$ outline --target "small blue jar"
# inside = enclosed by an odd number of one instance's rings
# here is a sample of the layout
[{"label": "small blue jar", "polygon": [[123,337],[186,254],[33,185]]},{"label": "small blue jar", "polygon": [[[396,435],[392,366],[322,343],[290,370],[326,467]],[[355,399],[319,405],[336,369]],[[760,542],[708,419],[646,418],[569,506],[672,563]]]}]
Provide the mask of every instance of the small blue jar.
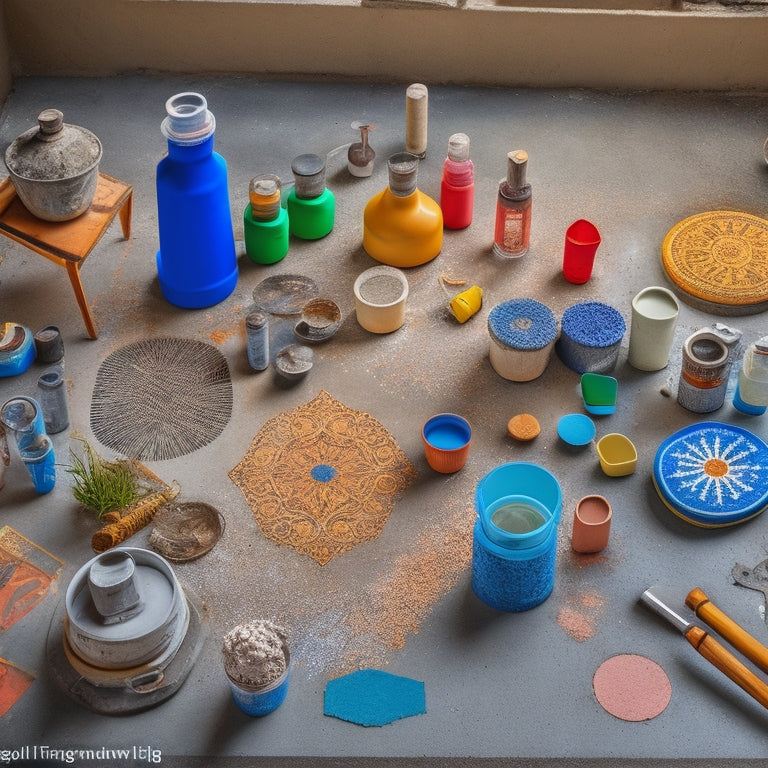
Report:
[{"label": "small blue jar", "polygon": [[526,611],[542,603],[551,593],[554,587],[558,528],[562,507],[562,498],[559,485],[551,473],[538,465],[520,462],[502,465],[484,477],[478,485],[475,501],[478,515],[473,531],[472,588],[478,598],[494,609],[507,612]]}]

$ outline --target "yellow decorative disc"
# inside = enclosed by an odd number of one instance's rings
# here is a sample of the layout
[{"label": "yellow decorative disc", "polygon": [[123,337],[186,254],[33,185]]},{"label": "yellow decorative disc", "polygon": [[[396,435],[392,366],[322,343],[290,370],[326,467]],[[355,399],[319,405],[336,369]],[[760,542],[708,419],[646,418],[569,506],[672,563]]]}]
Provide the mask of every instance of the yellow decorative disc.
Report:
[{"label": "yellow decorative disc", "polygon": [[768,297],[768,221],[747,213],[731,211],[711,211],[688,217],[677,224],[667,233],[662,248],[663,265],[670,279],[684,292],[711,305],[715,305],[728,314],[745,314],[764,310]]}]

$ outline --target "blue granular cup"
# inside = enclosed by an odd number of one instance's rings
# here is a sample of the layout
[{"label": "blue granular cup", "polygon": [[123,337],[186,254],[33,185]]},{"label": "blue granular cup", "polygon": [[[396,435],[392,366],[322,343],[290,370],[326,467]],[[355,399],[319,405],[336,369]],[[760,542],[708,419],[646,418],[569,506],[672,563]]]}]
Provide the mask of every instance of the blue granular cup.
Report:
[{"label": "blue granular cup", "polygon": [[[483,478],[478,485],[475,500],[478,517],[473,531],[472,587],[478,598],[491,607],[504,612],[518,612],[528,610],[542,603],[551,593],[554,586],[558,528],[562,507],[560,486],[550,472],[534,464],[512,462],[498,467]],[[528,509],[522,514],[511,509],[515,506]]]},{"label": "blue granular cup", "polygon": [[555,348],[559,357],[566,366],[580,374],[588,372],[603,374],[610,372],[616,365],[622,339],[626,330],[626,324],[620,312],[611,306],[600,302],[591,301],[576,304],[566,309],[563,314],[561,324],[562,332]]}]

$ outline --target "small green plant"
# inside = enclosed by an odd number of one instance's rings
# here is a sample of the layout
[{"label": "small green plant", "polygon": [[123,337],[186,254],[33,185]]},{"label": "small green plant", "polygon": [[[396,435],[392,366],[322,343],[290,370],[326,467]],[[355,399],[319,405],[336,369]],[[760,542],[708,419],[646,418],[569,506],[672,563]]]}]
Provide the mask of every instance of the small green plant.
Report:
[{"label": "small green plant", "polygon": [[76,453],[70,450],[71,464],[67,471],[74,480],[73,497],[85,507],[94,511],[99,518],[108,512],[128,506],[137,500],[140,496],[136,478],[127,462],[110,462],[105,460],[96,453],[87,442],[83,440],[85,458],[81,459]]}]

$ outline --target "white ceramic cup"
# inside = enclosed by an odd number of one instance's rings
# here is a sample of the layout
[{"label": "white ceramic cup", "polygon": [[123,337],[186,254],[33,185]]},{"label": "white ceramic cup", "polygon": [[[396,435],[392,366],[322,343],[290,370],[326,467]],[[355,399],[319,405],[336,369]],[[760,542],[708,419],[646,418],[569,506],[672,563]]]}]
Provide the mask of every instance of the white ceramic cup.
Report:
[{"label": "white ceramic cup", "polygon": [[671,291],[663,287],[652,286],[643,289],[633,298],[628,361],[634,368],[645,371],[656,371],[665,368],[668,364],[677,321],[680,309],[678,301]]},{"label": "white ceramic cup", "polygon": [[357,321],[362,327],[370,332],[382,334],[398,330],[405,322],[405,309],[409,288],[407,278],[401,270],[388,266],[378,266],[369,269],[358,276],[353,287],[355,299]]}]

